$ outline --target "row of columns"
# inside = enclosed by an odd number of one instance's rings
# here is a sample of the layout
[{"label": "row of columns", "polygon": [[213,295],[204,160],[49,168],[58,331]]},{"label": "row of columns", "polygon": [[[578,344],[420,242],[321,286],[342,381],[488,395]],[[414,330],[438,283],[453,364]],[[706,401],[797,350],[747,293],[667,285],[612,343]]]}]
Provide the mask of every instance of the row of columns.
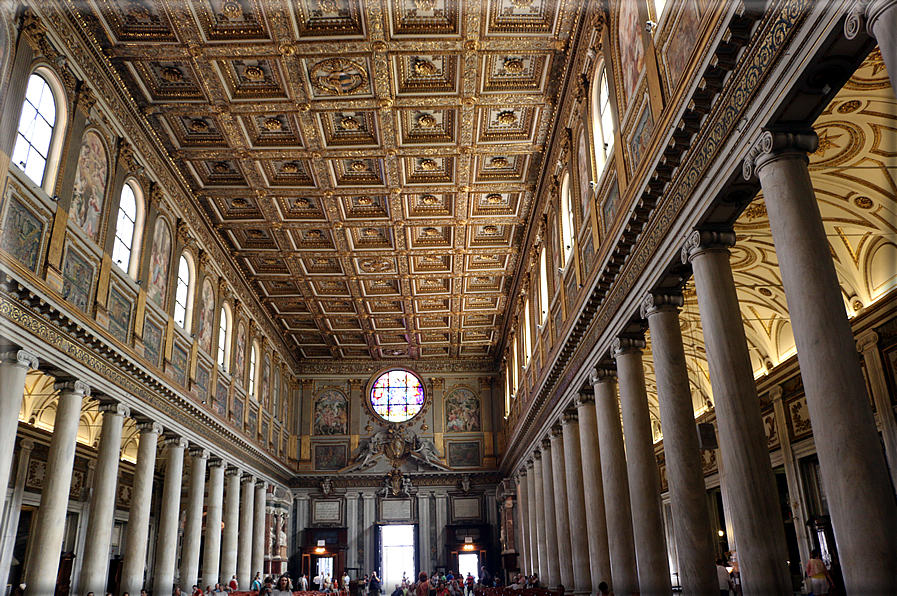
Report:
[{"label": "row of columns", "polygon": [[[198,585],[204,509],[206,513],[206,526],[202,586],[228,582],[236,574],[241,587],[248,588],[253,573],[263,571],[267,482],[249,475],[217,458],[209,461],[209,452],[201,448],[189,449],[190,469],[181,552],[179,583],[183,590]],[[91,387],[79,380],[61,380],[54,385],[58,398],[41,498],[28,547],[29,557],[25,580],[28,594],[46,595],[54,592],[62,546],[83,400],[91,395]],[[113,527],[124,418],[132,415],[127,407],[101,395],[102,426],[87,522],[85,548],[80,573],[79,593],[105,593],[108,575],[109,553]],[[164,427],[143,417],[138,420],[139,441],[126,533],[121,590],[135,595],[145,586],[151,505],[158,444]],[[167,458],[156,540],[153,587],[157,594],[170,594],[174,586],[185,452],[189,442],[178,436],[166,436],[163,442]],[[38,358],[22,349],[0,354],[0,486],[8,486],[19,414],[28,370],[38,368]],[[225,502],[225,476],[228,480]]]},{"label": "row of columns", "polygon": [[[897,535],[897,507],[853,337],[808,170],[808,153],[817,147],[815,132],[798,134],[764,133],[753,147],[745,164],[745,177],[758,175],[764,194],[787,301],[822,474],[847,593],[879,593],[886,585],[897,585],[897,569],[887,561],[893,537]],[[642,357],[644,338],[624,336],[614,339],[610,352],[617,369],[598,368],[550,433],[553,485],[534,500],[532,480],[520,505],[529,508],[530,553],[525,561],[553,584],[572,581],[575,595],[596,591],[596,581],[607,581],[616,594],[670,595],[670,575]],[[715,406],[721,458],[745,595],[792,595],[784,527],[728,251],[736,241],[732,231],[697,231],[689,235],[682,250],[682,261],[692,266]],[[715,553],[679,318],[682,295],[651,293],[643,300],[639,310],[650,331],[676,548],[683,595],[717,593]],[[545,441],[525,465],[538,480],[544,472]],[[548,524],[553,524],[559,550],[547,548]],[[554,497],[554,520],[541,508]]]}]

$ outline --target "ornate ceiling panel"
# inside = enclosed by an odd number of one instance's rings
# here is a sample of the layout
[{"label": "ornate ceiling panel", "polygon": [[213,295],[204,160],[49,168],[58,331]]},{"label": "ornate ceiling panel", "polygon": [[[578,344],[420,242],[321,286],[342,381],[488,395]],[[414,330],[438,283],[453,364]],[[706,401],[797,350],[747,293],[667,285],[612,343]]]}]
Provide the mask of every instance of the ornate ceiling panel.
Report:
[{"label": "ornate ceiling panel", "polygon": [[263,305],[278,319],[300,358],[492,358],[542,165],[541,153],[552,127],[559,82],[570,58],[566,51],[584,3],[561,0],[100,0],[78,7],[96,12],[85,17],[128,89],[196,195],[204,213],[246,275]]}]

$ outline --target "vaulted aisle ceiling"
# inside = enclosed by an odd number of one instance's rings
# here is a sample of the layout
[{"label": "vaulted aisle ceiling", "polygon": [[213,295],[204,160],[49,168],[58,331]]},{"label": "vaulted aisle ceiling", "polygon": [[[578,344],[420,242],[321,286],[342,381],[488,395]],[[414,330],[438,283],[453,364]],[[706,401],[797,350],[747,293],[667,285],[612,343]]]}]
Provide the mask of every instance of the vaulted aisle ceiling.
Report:
[{"label": "vaulted aisle ceiling", "polygon": [[202,210],[261,300],[295,343],[300,358],[493,358],[512,282],[555,112],[554,100],[569,60],[568,40],[584,3],[547,0],[389,0],[302,0],[102,1],[78,4],[84,20],[199,201]]}]

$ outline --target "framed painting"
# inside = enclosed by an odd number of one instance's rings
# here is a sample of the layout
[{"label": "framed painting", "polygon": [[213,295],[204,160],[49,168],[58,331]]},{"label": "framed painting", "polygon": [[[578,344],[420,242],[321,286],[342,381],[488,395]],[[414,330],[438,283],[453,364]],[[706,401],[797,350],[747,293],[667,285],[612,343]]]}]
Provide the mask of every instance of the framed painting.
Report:
[{"label": "framed painting", "polygon": [[232,414],[233,420],[238,427],[242,428],[244,419],[244,404],[243,400],[234,396]]},{"label": "framed painting", "polygon": [[63,266],[63,298],[83,312],[88,312],[90,294],[94,273],[94,268],[88,261],[70,246],[66,250]]},{"label": "framed painting", "polygon": [[313,420],[313,435],[323,436],[340,435],[348,434],[348,400],[342,392],[334,389],[330,389],[322,392],[315,398]]},{"label": "framed painting", "polygon": [[150,278],[147,288],[147,297],[160,307],[165,309],[168,276],[171,256],[171,234],[169,226],[164,219],[158,218],[155,225],[150,260]]},{"label": "framed painting", "polygon": [[196,367],[195,384],[198,396],[201,400],[206,401],[210,379],[210,370],[204,366],[199,365]]},{"label": "framed painting", "polygon": [[477,432],[481,430],[480,413],[480,398],[470,389],[461,387],[453,390],[445,399],[445,432]]},{"label": "framed painting", "polygon": [[155,366],[159,366],[162,346],[162,331],[161,327],[157,325],[149,319],[145,319],[143,335],[144,351],[144,357]]},{"label": "framed painting", "polygon": [[101,217],[106,191],[108,172],[108,161],[105,147],[99,135],[91,130],[84,135],[80,150],[73,189],[73,193],[70,211],[71,218],[87,235],[93,242],[98,242],[101,230]]},{"label": "framed painting", "polygon": [[174,380],[180,385],[185,387],[187,384],[187,377],[188,355],[186,351],[180,346],[176,344],[173,347],[171,359],[171,367]]},{"label": "framed painting", "polygon": [[315,470],[324,471],[334,471],[342,469],[347,465],[348,451],[347,445],[343,444],[316,444],[314,447],[314,466]]},{"label": "framed painting", "polygon": [[482,466],[482,447],[480,441],[455,441],[447,443],[447,461],[449,466],[453,468],[473,468]]},{"label": "framed painting", "polygon": [[132,303],[113,285],[110,290],[107,306],[109,318],[109,332],[117,339],[123,343],[127,343],[130,327],[131,307]]},{"label": "framed painting", "polygon": [[0,241],[0,247],[6,252],[22,263],[27,268],[33,272],[37,272],[41,250],[44,227],[43,223],[35,214],[16,198],[11,198],[9,201]]},{"label": "framed painting", "polygon": [[217,384],[215,398],[212,404],[212,408],[215,413],[223,418],[226,417],[228,400],[228,386],[223,382],[219,380]]}]

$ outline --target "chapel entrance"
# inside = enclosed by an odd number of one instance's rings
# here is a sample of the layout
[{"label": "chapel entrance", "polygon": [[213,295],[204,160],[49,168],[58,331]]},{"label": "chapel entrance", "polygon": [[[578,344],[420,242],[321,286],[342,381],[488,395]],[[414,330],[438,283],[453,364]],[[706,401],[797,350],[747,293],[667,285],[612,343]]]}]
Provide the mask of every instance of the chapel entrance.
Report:
[{"label": "chapel entrance", "polygon": [[400,584],[404,576],[411,581],[416,577],[415,562],[415,552],[414,525],[381,525],[380,530],[380,553],[382,566],[381,589],[384,594],[391,594],[396,584]]}]

